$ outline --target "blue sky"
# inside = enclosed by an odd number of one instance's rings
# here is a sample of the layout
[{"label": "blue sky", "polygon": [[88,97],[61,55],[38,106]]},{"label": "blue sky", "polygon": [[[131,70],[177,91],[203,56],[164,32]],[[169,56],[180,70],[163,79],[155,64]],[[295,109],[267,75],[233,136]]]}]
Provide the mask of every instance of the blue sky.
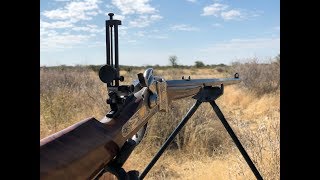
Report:
[{"label": "blue sky", "polygon": [[234,61],[254,57],[264,60],[274,57],[280,53],[280,4],[279,0],[172,0],[68,0],[40,0],[40,66],[71,65],[86,65],[93,64],[100,65],[105,64],[105,20],[110,18],[106,15],[112,11],[115,15],[114,19],[122,20],[122,24],[119,28],[119,60],[121,65],[169,65],[168,57],[175,54],[178,58],[178,64],[193,65],[198,59],[206,64],[229,64]]}]

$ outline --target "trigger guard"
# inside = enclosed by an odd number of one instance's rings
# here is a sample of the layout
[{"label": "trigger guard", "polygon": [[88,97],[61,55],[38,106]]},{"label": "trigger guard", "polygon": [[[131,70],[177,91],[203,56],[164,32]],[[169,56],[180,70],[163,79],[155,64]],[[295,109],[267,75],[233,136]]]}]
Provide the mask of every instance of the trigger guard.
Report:
[{"label": "trigger guard", "polygon": [[132,140],[136,142],[136,145],[139,144],[144,136],[147,126],[147,122],[133,137],[132,135]]}]

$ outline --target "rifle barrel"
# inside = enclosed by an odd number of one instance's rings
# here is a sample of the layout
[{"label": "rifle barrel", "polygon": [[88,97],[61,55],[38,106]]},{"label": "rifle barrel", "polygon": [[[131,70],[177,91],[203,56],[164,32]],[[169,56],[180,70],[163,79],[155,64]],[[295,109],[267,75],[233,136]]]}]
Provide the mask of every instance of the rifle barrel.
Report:
[{"label": "rifle barrel", "polygon": [[214,78],[210,79],[192,79],[172,80],[167,80],[167,93],[169,101],[188,97],[192,96],[199,92],[200,88],[204,86],[219,86],[222,84],[225,86],[235,84],[240,82],[242,80],[239,78]]}]

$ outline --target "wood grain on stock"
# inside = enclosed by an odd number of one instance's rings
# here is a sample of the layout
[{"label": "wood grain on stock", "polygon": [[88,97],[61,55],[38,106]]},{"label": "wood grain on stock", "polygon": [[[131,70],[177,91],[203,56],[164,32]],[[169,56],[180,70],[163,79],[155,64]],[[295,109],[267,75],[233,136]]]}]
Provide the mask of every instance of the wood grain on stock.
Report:
[{"label": "wood grain on stock", "polygon": [[40,179],[44,180],[55,179],[92,179],[108,162],[114,158],[128,137],[123,137],[121,131],[123,126],[137,111],[141,107],[143,100],[140,92],[128,98],[120,114],[116,118],[98,121],[96,118],[88,118],[65,129],[47,137],[41,140],[40,141]]},{"label": "wood grain on stock", "polygon": [[117,144],[113,141],[107,128],[100,122],[94,118],[89,118],[48,137],[40,141],[40,179],[84,179],[96,174],[96,170],[100,170],[103,166],[113,158],[119,150]]}]

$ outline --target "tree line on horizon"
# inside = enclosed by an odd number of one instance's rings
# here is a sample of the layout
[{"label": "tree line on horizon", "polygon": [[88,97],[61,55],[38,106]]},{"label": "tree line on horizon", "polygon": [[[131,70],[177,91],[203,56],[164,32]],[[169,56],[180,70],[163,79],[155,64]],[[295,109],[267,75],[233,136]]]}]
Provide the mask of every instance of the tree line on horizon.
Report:
[{"label": "tree line on horizon", "polygon": [[[233,64],[229,65],[223,64],[225,63],[215,64],[206,64],[202,61],[200,60],[196,60],[193,65],[187,65],[179,64],[178,61],[178,57],[175,55],[170,55],[168,59],[168,65],[161,65],[157,64],[153,65],[143,65],[139,66],[123,65],[119,65],[121,70],[122,69],[123,69],[127,71],[131,71],[132,69],[141,68],[154,68],[158,69],[177,68],[216,68],[220,67],[221,68],[225,68],[233,66]],[[100,67],[104,65],[73,65],[75,66],[69,65],[60,65],[58,66],[40,66],[40,70],[42,68],[59,69],[63,70],[66,69],[77,68],[81,68],[86,67],[95,71],[99,71]],[[275,61],[280,61],[280,53],[272,60]],[[265,63],[260,63],[263,64]]]}]

